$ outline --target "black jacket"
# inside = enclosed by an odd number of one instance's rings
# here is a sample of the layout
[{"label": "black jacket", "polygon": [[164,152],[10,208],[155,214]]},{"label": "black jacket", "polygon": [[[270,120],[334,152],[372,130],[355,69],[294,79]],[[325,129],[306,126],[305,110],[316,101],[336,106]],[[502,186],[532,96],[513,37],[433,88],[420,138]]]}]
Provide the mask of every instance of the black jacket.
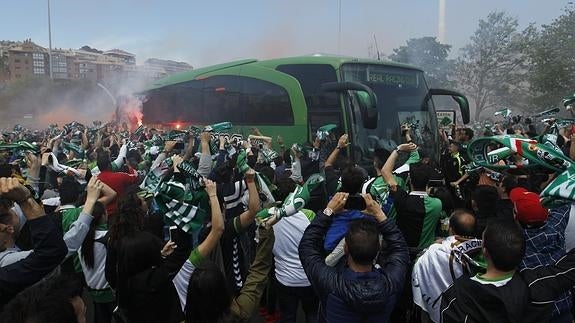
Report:
[{"label": "black jacket", "polygon": [[495,322],[526,323],[533,322],[544,323],[550,320],[554,301],[557,297],[571,288],[575,285],[575,249],[573,249],[554,266],[546,266],[523,270],[515,273],[511,280],[504,285],[499,287],[489,284],[483,284],[466,277],[461,277],[442,295],[441,308],[441,322],[447,323],[452,322]]},{"label": "black jacket", "polygon": [[62,236],[62,232],[48,216],[43,216],[36,219],[27,221],[29,226],[33,244],[34,251],[27,257],[13,264],[0,268],[0,305],[3,305],[10,301],[15,295],[27,287],[37,282],[48,274],[57,267],[67,254],[68,250]]},{"label": "black jacket", "polygon": [[320,305],[319,322],[331,321],[348,322],[360,321],[369,322],[373,321],[382,322],[388,321],[396,301],[403,288],[406,271],[409,259],[407,245],[401,233],[393,220],[387,220],[378,224],[378,228],[382,235],[387,247],[383,250],[386,254],[380,256],[378,263],[382,269],[363,274],[354,273],[347,269],[343,271],[326,265],[322,251],[324,236],[330,226],[332,219],[321,212],[306,229],[299,246],[299,254],[302,265],[313,287],[320,299]]},{"label": "black jacket", "polygon": [[[191,249],[190,237],[185,232],[178,230],[176,241],[177,249],[157,266],[149,268],[143,271],[125,278],[120,278],[116,276],[117,251],[109,246],[106,267],[106,277],[111,287],[115,289],[118,304],[130,323],[135,322],[149,323],[162,322],[168,323],[175,322],[180,322],[184,320],[183,314],[177,293],[172,281],[190,255]],[[147,232],[139,232],[138,234],[148,235],[154,239],[158,238]],[[160,249],[155,251],[159,253]]]}]

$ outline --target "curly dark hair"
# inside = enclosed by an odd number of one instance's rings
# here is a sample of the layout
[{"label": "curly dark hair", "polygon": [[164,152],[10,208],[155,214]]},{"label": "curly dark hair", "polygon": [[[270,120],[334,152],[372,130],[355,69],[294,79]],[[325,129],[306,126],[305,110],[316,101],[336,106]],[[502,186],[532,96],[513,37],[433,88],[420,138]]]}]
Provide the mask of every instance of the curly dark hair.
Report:
[{"label": "curly dark hair", "polygon": [[118,206],[116,214],[112,219],[109,231],[109,244],[113,246],[118,244],[122,238],[138,231],[141,231],[143,227],[143,221],[147,211],[143,209],[143,203],[140,197],[134,192],[130,192],[118,200]]}]

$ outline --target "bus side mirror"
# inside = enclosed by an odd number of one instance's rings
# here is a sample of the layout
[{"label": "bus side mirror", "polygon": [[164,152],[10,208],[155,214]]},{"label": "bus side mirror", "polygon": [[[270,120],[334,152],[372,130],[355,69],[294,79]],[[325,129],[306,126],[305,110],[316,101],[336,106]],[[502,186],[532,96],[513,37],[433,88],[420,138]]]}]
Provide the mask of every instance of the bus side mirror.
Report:
[{"label": "bus side mirror", "polygon": [[371,88],[361,83],[355,82],[330,82],[322,84],[321,89],[322,92],[341,92],[354,91],[354,97],[358,103],[364,127],[369,129],[373,129],[377,128],[378,115],[377,104],[377,97]]},{"label": "bus side mirror", "polygon": [[462,94],[458,92],[450,90],[442,89],[429,89],[426,100],[433,96],[445,95],[450,96],[454,99],[459,106],[464,124],[468,124],[470,122],[470,118],[469,103],[467,98]]}]

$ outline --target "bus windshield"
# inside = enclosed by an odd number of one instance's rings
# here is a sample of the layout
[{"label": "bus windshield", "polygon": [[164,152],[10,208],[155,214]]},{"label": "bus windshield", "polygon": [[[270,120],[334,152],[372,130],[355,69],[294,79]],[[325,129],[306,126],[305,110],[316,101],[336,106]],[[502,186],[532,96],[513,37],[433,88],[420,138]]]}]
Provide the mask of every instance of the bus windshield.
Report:
[{"label": "bus windshield", "polygon": [[[344,81],[351,81],[360,82],[369,86],[377,95],[378,120],[376,129],[367,129],[363,127],[361,115],[357,108],[353,108],[350,112],[352,116],[350,123],[353,132],[352,143],[355,148],[357,161],[371,159],[374,150],[380,148],[390,151],[402,142],[401,133],[401,125],[406,123],[411,125],[412,140],[420,147],[420,152],[428,156],[437,157],[437,124],[435,118],[435,113],[432,100],[424,101],[428,89],[422,71],[414,69],[372,64],[344,64],[342,68],[342,76]],[[359,158],[356,154],[361,151]]]}]

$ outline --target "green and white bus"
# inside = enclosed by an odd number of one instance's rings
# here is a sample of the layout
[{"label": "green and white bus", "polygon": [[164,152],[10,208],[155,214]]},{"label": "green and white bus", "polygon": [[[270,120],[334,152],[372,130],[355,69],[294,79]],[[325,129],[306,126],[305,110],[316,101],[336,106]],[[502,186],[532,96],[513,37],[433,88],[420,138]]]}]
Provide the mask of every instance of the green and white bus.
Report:
[{"label": "green and white bus", "polygon": [[161,124],[172,127],[184,127],[188,125],[206,125],[224,121],[232,121],[234,134],[248,135],[252,127],[257,127],[266,135],[281,135],[286,143],[303,143],[312,140],[317,128],[327,124],[339,125],[339,134],[348,132],[351,144],[348,151],[359,164],[365,165],[376,147],[388,148],[395,143],[400,143],[400,125],[407,122],[413,125],[414,139],[428,155],[437,157],[439,151],[438,128],[433,97],[437,95],[451,96],[455,105],[459,106],[464,124],[469,122],[469,108],[467,99],[461,94],[453,91],[428,88],[423,71],[415,67],[398,63],[336,56],[313,55],[309,56],[263,60],[249,59],[201,68],[167,77],[157,81],[143,92],[148,97],[143,106],[145,124]]}]

